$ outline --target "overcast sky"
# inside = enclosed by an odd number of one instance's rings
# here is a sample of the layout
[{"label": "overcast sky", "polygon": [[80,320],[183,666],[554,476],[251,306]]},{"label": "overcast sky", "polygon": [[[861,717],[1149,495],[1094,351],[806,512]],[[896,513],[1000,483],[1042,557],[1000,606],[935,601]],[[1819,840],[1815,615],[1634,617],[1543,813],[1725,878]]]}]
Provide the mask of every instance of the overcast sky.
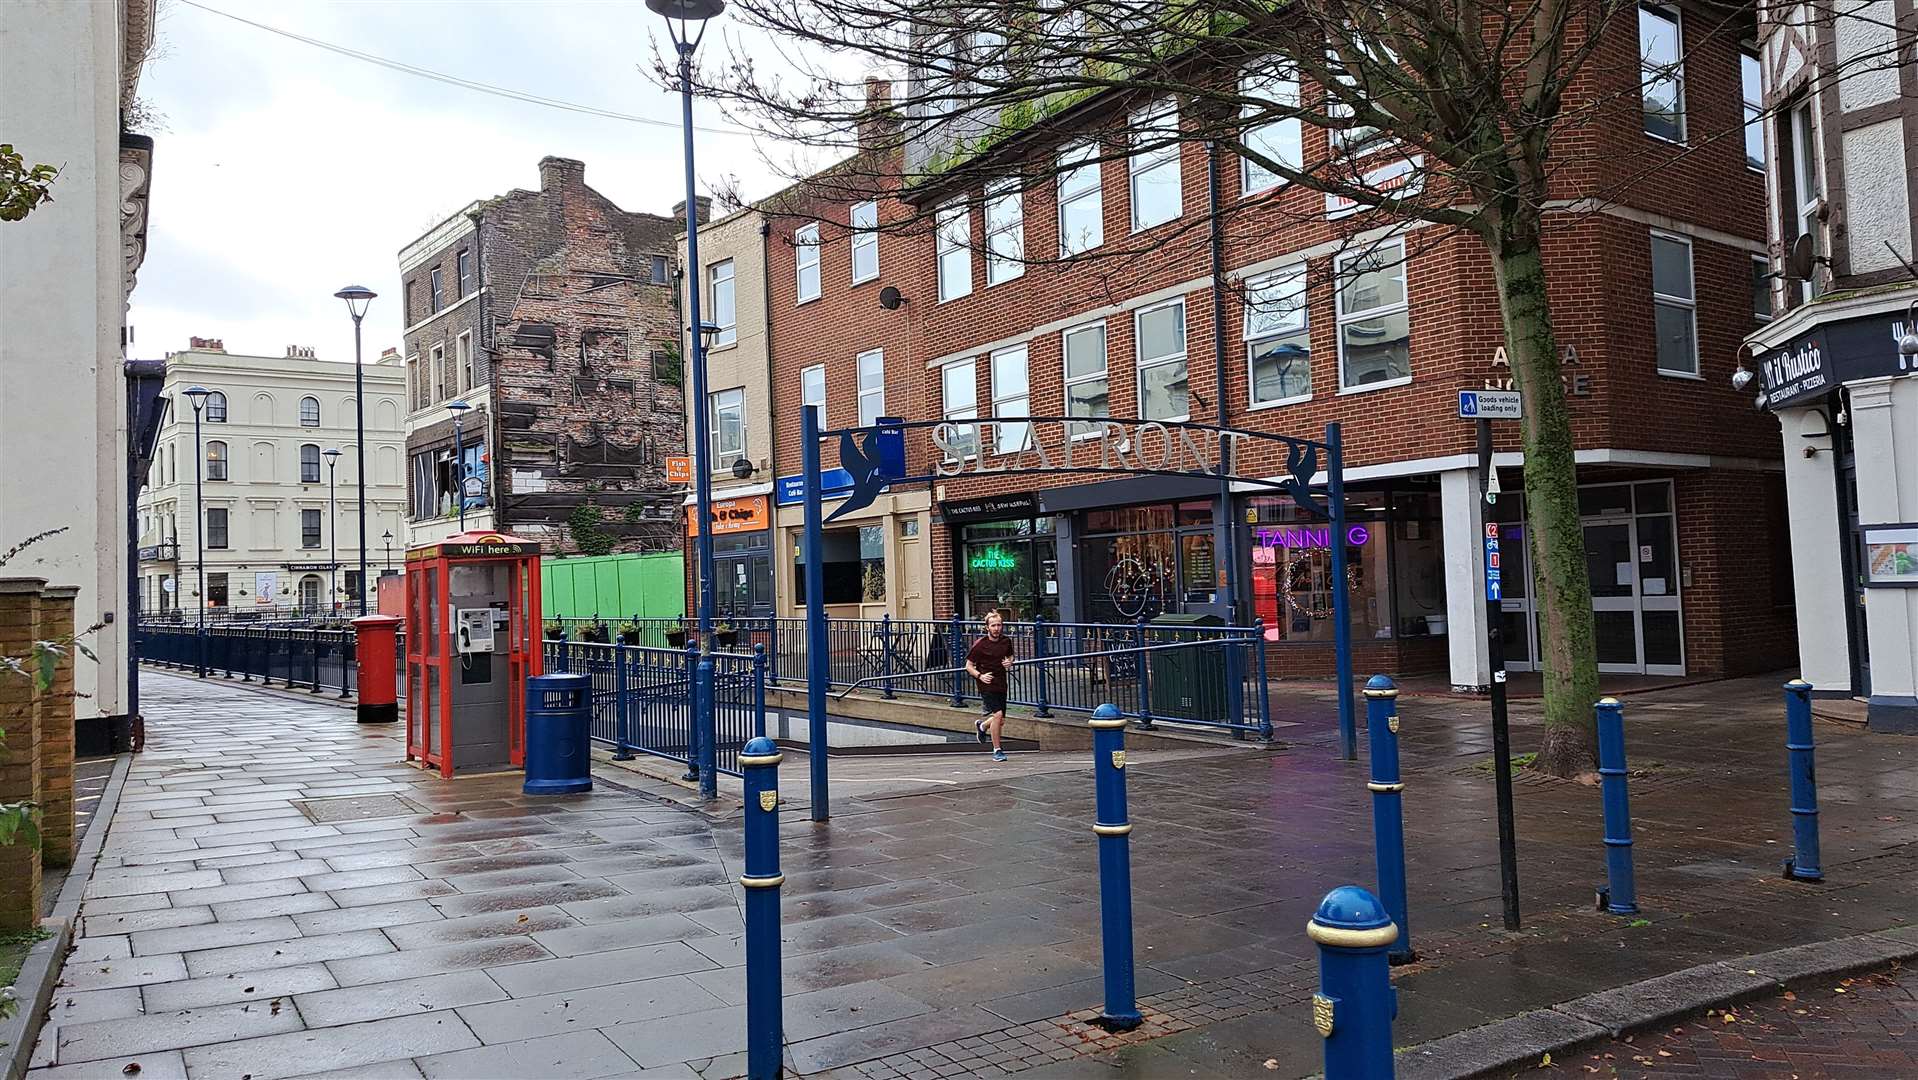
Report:
[{"label": "overcast sky", "polygon": [[[665,213],[684,196],[678,99],[647,76],[664,24],[637,0],[562,3],[543,0],[409,0],[389,3],[328,0],[204,0],[209,6],[304,36],[459,77],[666,122],[664,127],[583,115],[491,96],[376,66],[236,22],[176,0],[163,0],[159,57],[144,70],[140,93],[163,117],[156,139],[148,254],[132,299],[133,356],[152,359],[186,347],[189,336],[223,338],[228,351],[280,357],[287,345],[314,345],[323,359],[351,360],[351,321],[333,291],[352,282],[379,292],[366,321],[367,359],[402,341],[396,252],[405,244],[474,199],[538,186],[537,161],[548,154],[584,160],[587,182],[625,209]],[[734,177],[749,198],[777,190],[794,152],[738,135],[698,133],[698,171],[702,194]],[[698,105],[697,124],[727,126],[716,110]]]}]

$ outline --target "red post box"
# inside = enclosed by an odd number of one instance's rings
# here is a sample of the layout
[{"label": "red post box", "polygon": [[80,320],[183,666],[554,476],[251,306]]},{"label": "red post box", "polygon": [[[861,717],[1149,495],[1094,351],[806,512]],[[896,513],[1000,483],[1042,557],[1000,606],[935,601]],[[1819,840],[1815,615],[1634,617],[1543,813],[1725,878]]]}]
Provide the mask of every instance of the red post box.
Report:
[{"label": "red post box", "polygon": [[402,620],[388,615],[368,615],[352,620],[356,636],[357,680],[358,697],[357,718],[360,723],[391,722],[398,720],[396,677],[396,632]]},{"label": "red post box", "polygon": [[406,554],[407,758],[450,778],[459,769],[485,770],[524,765],[525,681],[542,672],[540,544],[499,533],[469,532],[410,549]]}]

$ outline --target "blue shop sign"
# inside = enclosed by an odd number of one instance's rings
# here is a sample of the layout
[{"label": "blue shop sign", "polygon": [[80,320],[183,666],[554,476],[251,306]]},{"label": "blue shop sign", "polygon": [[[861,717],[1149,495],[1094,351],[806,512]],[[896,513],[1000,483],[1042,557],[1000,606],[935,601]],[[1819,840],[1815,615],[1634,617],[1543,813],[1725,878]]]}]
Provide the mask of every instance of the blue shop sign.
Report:
[{"label": "blue shop sign", "polygon": [[[775,495],[777,506],[796,505],[804,501],[806,495],[804,474],[777,477]],[[822,500],[843,497],[851,492],[853,482],[851,473],[843,468],[822,470]]]}]

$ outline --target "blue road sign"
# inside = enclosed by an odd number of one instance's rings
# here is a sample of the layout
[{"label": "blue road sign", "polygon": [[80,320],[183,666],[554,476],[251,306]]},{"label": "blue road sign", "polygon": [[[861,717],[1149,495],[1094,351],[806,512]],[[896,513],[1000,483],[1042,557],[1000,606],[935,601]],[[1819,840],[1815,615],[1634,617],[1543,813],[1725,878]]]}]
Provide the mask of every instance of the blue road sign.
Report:
[{"label": "blue road sign", "polygon": [[1478,419],[1518,419],[1522,416],[1521,395],[1518,391],[1494,390],[1459,390],[1458,414],[1461,418]]}]

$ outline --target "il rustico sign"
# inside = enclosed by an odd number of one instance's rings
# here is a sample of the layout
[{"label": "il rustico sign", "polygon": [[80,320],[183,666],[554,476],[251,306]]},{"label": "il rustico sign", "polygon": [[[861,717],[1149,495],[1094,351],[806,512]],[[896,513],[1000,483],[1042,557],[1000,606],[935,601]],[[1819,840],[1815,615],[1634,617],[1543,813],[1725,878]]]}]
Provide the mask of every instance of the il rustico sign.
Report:
[{"label": "il rustico sign", "polygon": [[1773,409],[1796,406],[1820,398],[1844,382],[1918,372],[1918,362],[1901,356],[1897,345],[1908,329],[1902,312],[1875,315],[1824,324],[1763,354],[1757,365],[1763,383],[1766,408]]}]

